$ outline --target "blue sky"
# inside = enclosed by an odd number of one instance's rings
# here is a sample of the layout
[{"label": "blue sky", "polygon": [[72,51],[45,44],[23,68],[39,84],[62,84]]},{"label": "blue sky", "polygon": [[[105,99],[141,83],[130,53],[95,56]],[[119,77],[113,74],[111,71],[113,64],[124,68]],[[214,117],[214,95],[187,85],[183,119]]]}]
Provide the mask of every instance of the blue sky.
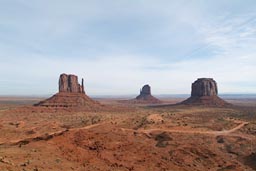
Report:
[{"label": "blue sky", "polygon": [[211,77],[217,81],[220,93],[256,93],[256,0],[161,0],[157,1],[149,0],[77,0],[73,1],[67,0],[37,0],[33,1],[21,0],[0,0],[0,95],[37,95],[52,94],[57,91],[58,78],[61,73],[72,73],[84,78],[86,91],[90,95],[113,95],[136,94],[144,84],[151,84],[153,94],[183,94],[190,93],[191,83],[199,77]]}]

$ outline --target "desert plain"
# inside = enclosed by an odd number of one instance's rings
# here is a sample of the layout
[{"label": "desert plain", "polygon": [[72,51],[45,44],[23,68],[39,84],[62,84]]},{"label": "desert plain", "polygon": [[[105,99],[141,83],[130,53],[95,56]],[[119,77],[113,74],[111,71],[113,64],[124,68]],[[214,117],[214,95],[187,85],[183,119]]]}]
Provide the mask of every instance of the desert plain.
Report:
[{"label": "desert plain", "polygon": [[[234,105],[226,107],[215,107],[191,105],[142,105],[122,103],[120,99],[112,98],[95,99],[105,107],[99,110],[72,110],[68,108],[52,108],[32,106],[43,98],[20,97],[0,97],[0,171],[46,171],[50,170],[59,171],[68,170],[85,171],[194,171],[200,171],[210,170],[215,171],[241,171],[246,170],[251,171],[256,170],[256,99],[227,99],[226,101]],[[166,104],[174,104],[185,99],[180,98],[166,98],[161,100]]]}]

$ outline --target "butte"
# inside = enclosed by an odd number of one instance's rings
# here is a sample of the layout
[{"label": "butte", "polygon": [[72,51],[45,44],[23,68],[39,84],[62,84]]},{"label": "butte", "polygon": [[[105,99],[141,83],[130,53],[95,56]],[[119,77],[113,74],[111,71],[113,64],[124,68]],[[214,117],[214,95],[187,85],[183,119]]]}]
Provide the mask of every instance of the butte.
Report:
[{"label": "butte", "polygon": [[179,104],[192,105],[196,105],[215,106],[229,106],[230,104],[225,101],[218,96],[218,90],[216,81],[211,78],[199,78],[193,83],[192,84],[192,88],[191,97],[190,97]]},{"label": "butte", "polygon": [[82,81],[81,86],[78,82],[78,77],[75,75],[69,74],[71,75],[65,74],[61,74],[59,78],[59,92],[49,98],[34,105],[35,106],[49,107],[62,108],[74,108],[89,109],[93,110],[98,109],[104,107],[101,104],[93,100],[85,94],[84,87],[84,82],[83,78]]},{"label": "butte", "polygon": [[135,103],[148,104],[157,104],[161,103],[161,101],[155,97],[153,95],[152,97],[151,91],[151,87],[148,85],[144,85],[140,91],[140,93],[136,98],[131,100],[132,101]]}]

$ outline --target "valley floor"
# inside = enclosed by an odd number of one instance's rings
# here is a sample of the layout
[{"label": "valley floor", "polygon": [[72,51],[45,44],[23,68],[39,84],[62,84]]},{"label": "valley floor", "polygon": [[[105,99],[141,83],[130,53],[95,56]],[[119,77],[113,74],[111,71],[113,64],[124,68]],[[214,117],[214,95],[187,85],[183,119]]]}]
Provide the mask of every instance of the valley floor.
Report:
[{"label": "valley floor", "polygon": [[[50,170],[57,171],[65,170],[86,171],[188,171],[194,170],[199,171],[211,170],[213,171],[256,170],[256,108],[252,105],[235,106],[226,108],[220,108],[193,106],[175,106],[157,107],[135,106],[123,106],[113,99],[102,102],[108,105],[112,105],[116,107],[105,111],[77,111],[50,109],[15,103],[6,104],[0,103],[0,171],[46,171]],[[236,105],[245,103],[236,101]]]}]

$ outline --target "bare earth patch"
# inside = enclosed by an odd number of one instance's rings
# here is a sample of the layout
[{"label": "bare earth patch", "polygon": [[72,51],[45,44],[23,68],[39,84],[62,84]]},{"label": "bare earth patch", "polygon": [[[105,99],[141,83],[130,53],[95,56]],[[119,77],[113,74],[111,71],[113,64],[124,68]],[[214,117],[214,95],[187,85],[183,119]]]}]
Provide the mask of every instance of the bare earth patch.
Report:
[{"label": "bare earth patch", "polygon": [[18,105],[0,111],[0,170],[11,170],[16,171],[25,170],[29,171],[34,170],[52,170],[56,171],[61,170],[94,171],[99,170],[138,171],[203,170],[214,170],[218,171],[229,170],[255,170],[256,134],[256,109],[252,108],[241,108],[235,107],[225,108],[221,108],[190,106],[174,106],[153,108],[128,106],[119,106],[118,102],[111,100],[107,105],[116,104],[104,111],[79,111],[39,108],[29,106],[21,107]]}]

